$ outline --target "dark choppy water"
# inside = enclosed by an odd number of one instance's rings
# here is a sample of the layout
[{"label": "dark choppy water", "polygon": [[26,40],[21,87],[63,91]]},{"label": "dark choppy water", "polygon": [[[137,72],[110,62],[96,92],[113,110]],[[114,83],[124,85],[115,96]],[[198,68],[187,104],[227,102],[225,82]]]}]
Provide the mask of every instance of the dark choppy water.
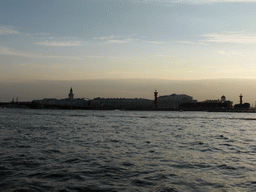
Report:
[{"label": "dark choppy water", "polygon": [[0,191],[71,191],[157,191],[161,192],[168,191],[256,191],[256,114],[242,113],[175,112],[148,112],[120,111],[40,110],[18,109],[0,109]]}]

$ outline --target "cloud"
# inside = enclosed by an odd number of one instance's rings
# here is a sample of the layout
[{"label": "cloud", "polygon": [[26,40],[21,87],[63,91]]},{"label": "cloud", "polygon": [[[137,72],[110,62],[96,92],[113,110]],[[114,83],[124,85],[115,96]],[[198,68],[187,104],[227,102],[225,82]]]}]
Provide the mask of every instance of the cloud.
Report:
[{"label": "cloud", "polygon": [[[255,58],[255,56],[256,52],[254,51],[249,52],[247,51],[230,51],[218,50],[217,53],[221,55],[224,55],[232,57],[237,56],[235,57],[245,58],[249,58],[253,57],[254,60]],[[251,57],[248,57],[249,56]]]},{"label": "cloud", "polygon": [[190,41],[176,41],[177,43],[188,44],[197,44],[197,43]]},{"label": "cloud", "polygon": [[36,42],[35,44],[43,46],[57,46],[62,47],[77,46],[82,46],[84,43],[81,41],[47,41],[49,40],[42,42]]},{"label": "cloud", "polygon": [[[225,3],[225,2],[229,3],[227,2],[238,2],[245,3],[254,2],[255,4],[256,0],[196,0],[194,1],[201,3],[199,2],[205,3],[209,3],[207,2],[211,3],[211,2],[215,3],[216,1],[216,3],[221,2]],[[192,2],[192,0],[189,1]]]},{"label": "cloud", "polygon": [[62,56],[46,56],[39,54],[35,54],[23,51],[17,50],[2,46],[0,46],[0,55],[16,56],[21,57],[29,58],[40,59],[65,59],[80,60],[84,60],[88,58],[102,58],[104,57],[96,56],[84,56],[83,58],[81,57]]},{"label": "cloud", "polygon": [[205,39],[204,42],[221,43],[226,43],[243,44],[256,44],[256,33],[237,32],[236,32],[225,32],[221,33],[214,33],[203,35],[203,37],[206,37],[206,41]]},{"label": "cloud", "polygon": [[103,36],[101,37],[96,37],[93,39],[98,40],[106,40],[115,38],[115,36]]},{"label": "cloud", "polygon": [[34,54],[29,53],[22,51],[20,51],[9,48],[1,46],[0,47],[0,55],[4,55],[15,56],[25,57],[32,58],[40,58],[38,57],[42,58],[42,56]]},{"label": "cloud", "polygon": [[36,33],[32,34],[28,33],[23,33],[23,35],[28,37],[31,36],[31,37],[38,36],[44,36],[42,37],[47,36],[51,35],[49,34],[51,33],[45,33],[41,32],[43,33]]},{"label": "cloud", "polygon": [[205,43],[205,41],[200,41],[196,42],[190,41],[174,41],[177,43],[181,44],[194,45],[204,45],[204,46],[209,44]]},{"label": "cloud", "polygon": [[166,42],[158,41],[144,41],[144,42],[152,44],[166,44]]},{"label": "cloud", "polygon": [[2,26],[0,28],[0,35],[14,35],[19,34],[19,32],[15,30],[8,27]]},{"label": "cloud", "polygon": [[94,40],[98,40],[103,41],[103,44],[125,44],[134,42],[138,40],[138,39],[133,38],[129,36],[128,37],[120,36],[116,36],[112,35],[110,36],[105,36],[99,37],[95,37]]},{"label": "cloud", "polygon": [[129,38],[125,39],[112,39],[108,40],[103,44],[125,44],[130,43],[135,41],[135,39]]},{"label": "cloud", "polygon": [[177,3],[184,3],[199,4],[216,3],[256,3],[256,0],[137,0],[137,2],[149,3],[152,2],[160,3],[164,4]]},{"label": "cloud", "polygon": [[51,34],[49,33],[33,33],[35,34],[31,33],[33,34],[29,33],[26,33],[20,32],[16,30],[11,27],[7,26],[0,26],[0,35],[16,35],[20,34],[18,35],[29,36],[48,36]]}]

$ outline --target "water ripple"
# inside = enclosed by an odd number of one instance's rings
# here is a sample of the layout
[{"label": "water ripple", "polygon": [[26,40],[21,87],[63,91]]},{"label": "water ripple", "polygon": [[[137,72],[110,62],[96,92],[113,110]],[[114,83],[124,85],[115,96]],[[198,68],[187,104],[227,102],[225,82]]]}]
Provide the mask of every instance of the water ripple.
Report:
[{"label": "water ripple", "polygon": [[14,109],[0,110],[0,191],[10,192],[17,191],[47,191],[66,192],[89,191],[156,191],[160,192],[177,191],[254,191],[256,184],[253,178],[256,178],[256,148],[255,141],[256,135],[255,131],[256,123],[254,114],[232,113],[180,112],[158,112],[123,111],[41,110]]}]

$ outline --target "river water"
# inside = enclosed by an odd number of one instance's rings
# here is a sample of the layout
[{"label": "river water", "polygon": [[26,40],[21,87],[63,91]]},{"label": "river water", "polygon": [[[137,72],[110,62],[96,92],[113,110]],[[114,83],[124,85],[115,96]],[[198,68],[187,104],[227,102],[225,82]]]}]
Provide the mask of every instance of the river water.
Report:
[{"label": "river water", "polygon": [[39,191],[74,192],[79,191],[157,191],[161,192],[168,191],[256,191],[256,113],[226,113],[192,112],[113,111],[61,110],[1,109],[0,109],[0,191],[14,191],[18,192]]}]

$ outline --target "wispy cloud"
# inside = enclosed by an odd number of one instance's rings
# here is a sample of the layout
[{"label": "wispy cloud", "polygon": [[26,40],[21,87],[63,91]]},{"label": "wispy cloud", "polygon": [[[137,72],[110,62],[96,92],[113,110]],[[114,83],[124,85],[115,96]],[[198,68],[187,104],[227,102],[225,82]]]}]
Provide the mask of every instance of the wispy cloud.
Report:
[{"label": "wispy cloud", "polygon": [[[76,40],[71,40],[67,41],[63,40],[64,39],[63,37],[62,39],[62,40],[56,40],[56,38],[52,37],[51,40],[47,40],[39,42],[36,42],[35,44],[43,46],[47,46],[62,47],[63,47],[82,46],[86,44],[87,44],[87,42],[80,40],[74,41]],[[104,44],[126,44],[134,42],[138,40],[138,39],[131,38],[127,38],[115,36],[108,36],[104,37],[95,37],[94,40],[97,40]],[[68,37],[65,39],[70,39],[70,37]],[[74,37],[73,39],[75,39]]]},{"label": "wispy cloud", "polygon": [[112,35],[110,36],[105,36],[99,37],[95,37],[94,40],[97,40],[102,41],[103,44],[126,44],[134,42],[138,40],[138,39],[130,37],[131,36],[126,37],[122,36],[116,36]]},{"label": "wispy cloud", "polygon": [[158,41],[144,41],[142,42],[153,44],[166,44],[168,42]]},{"label": "wispy cloud", "polygon": [[[255,51],[247,52],[249,51],[232,51],[218,50],[217,53],[221,55],[224,55],[232,57],[236,56],[238,57],[245,58],[249,58],[253,57],[254,58],[256,57],[255,55]],[[248,57],[249,56],[251,57]]]},{"label": "wispy cloud", "polygon": [[196,42],[190,41],[176,41],[177,43],[188,44],[198,44]]},{"label": "wispy cloud", "polygon": [[16,50],[9,48],[8,47],[0,46],[0,54],[2,55],[17,56],[23,57],[34,58],[42,58],[42,56],[34,54],[32,54],[27,52]]},{"label": "wispy cloud", "polygon": [[48,36],[51,34],[49,33],[27,33],[21,32],[16,29],[13,28],[15,27],[9,26],[0,26],[0,35],[21,35],[29,37],[30,36]]},{"label": "wispy cloud", "polygon": [[36,33],[32,34],[28,33],[25,33],[24,36],[48,36],[51,34],[49,33],[45,33],[41,32],[43,33]]},{"label": "wispy cloud", "polygon": [[130,43],[135,41],[135,39],[129,38],[125,39],[111,39],[104,42],[104,44],[125,44]]},{"label": "wispy cloud", "polygon": [[237,3],[235,2],[240,3],[256,3],[256,0],[137,0],[137,2],[143,2],[145,3],[154,2],[167,4],[170,3],[189,3],[198,4],[202,3],[200,4],[213,3]]},{"label": "wispy cloud", "polygon": [[43,46],[53,46],[64,47],[77,46],[81,46],[85,44],[84,42],[80,41],[47,41],[49,40],[41,42],[36,42],[35,44]]},{"label": "wispy cloud", "polygon": [[[209,3],[207,2],[212,3],[210,2],[214,3],[217,2],[215,3],[221,2],[225,2],[223,3],[227,2],[225,3],[232,2],[240,2],[244,3],[248,2],[246,3],[253,2],[254,2],[255,4],[256,0],[195,0],[196,2],[203,3]],[[189,0],[187,1],[191,2],[194,0]]]},{"label": "wispy cloud", "polygon": [[204,41],[175,41],[175,43],[183,44],[190,45],[205,45],[203,46],[208,45],[205,41]]},{"label": "wispy cloud", "polygon": [[0,26],[0,35],[15,35],[20,33],[18,31],[11,28],[10,27]]},{"label": "wispy cloud", "polygon": [[227,43],[244,44],[256,44],[256,33],[237,32],[224,32],[222,33],[214,33],[203,35],[203,37],[207,38],[203,41],[205,42],[222,43]]},{"label": "wispy cloud", "polygon": [[108,39],[118,38],[116,37],[112,35],[113,36],[104,36],[98,37],[94,37],[95,40],[110,40]]},{"label": "wispy cloud", "polygon": [[87,56],[81,57],[63,56],[53,56],[55,55],[46,56],[44,55],[31,53],[19,50],[17,50],[2,46],[0,46],[0,55],[3,55],[14,56],[27,58],[42,59],[65,59],[80,60],[84,60],[90,58],[103,58],[99,56]]}]

